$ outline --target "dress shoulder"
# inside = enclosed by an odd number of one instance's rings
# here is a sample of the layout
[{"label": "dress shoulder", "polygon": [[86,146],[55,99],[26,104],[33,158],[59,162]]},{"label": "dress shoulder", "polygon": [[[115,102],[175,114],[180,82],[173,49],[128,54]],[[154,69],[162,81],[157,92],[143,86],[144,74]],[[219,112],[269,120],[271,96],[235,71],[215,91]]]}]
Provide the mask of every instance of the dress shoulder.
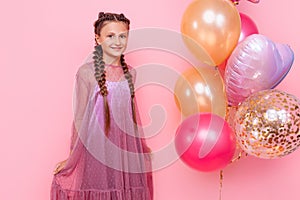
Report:
[{"label": "dress shoulder", "polygon": [[82,65],[78,68],[78,69],[76,73],[77,76],[79,76],[83,77],[87,75],[88,74],[92,73],[91,63],[90,65],[90,63],[86,63]]},{"label": "dress shoulder", "polygon": [[80,79],[85,82],[87,83],[91,82],[92,78],[94,78],[93,75],[93,68],[92,63],[86,63],[82,65],[78,68],[78,69],[76,73],[76,79]]},{"label": "dress shoulder", "polygon": [[135,83],[136,79],[136,69],[129,65],[128,64],[128,69],[130,73],[132,76],[133,83]]}]

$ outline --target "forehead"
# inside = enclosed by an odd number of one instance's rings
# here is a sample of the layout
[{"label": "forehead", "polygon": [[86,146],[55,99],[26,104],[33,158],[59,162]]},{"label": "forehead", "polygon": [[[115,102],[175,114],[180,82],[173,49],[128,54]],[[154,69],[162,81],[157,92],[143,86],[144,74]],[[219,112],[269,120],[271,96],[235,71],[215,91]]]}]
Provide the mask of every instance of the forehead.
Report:
[{"label": "forehead", "polygon": [[118,33],[128,32],[128,26],[123,22],[118,22],[112,21],[114,22],[107,22],[102,28],[100,33],[104,33],[104,34],[109,32]]}]

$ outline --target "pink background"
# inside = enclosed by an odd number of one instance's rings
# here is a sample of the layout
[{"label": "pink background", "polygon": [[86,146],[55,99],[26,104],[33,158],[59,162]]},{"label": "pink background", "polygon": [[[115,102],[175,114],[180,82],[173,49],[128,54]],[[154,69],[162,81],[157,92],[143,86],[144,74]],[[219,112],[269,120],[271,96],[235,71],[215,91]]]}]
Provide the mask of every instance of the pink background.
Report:
[{"label": "pink background", "polygon": [[[1,33],[0,41],[1,71],[1,142],[0,148],[1,156],[0,172],[1,176],[0,199],[11,200],[40,200],[49,199],[49,193],[52,176],[52,171],[57,162],[66,158],[68,154],[72,115],[72,100],[73,80],[76,70],[94,45],[94,38],[92,25],[99,11],[123,12],[130,18],[132,23],[131,28],[152,27],[159,27],[179,31],[182,14],[190,1],[176,0],[160,0],[142,1],[138,0],[122,1],[113,0],[109,1],[100,0],[80,1],[62,1],[56,0],[48,1],[28,0],[19,2],[11,1],[2,2],[0,15]],[[286,199],[290,200],[299,199],[298,192],[300,176],[299,170],[300,166],[300,151],[298,150],[292,154],[281,159],[273,160],[264,160],[248,157],[225,168],[222,194],[223,200],[251,200],[255,199],[278,200]],[[300,54],[300,31],[298,27],[300,3],[296,0],[285,1],[279,0],[263,0],[258,4],[253,4],[245,0],[241,0],[238,9],[252,18],[258,27],[260,33],[265,35],[277,42],[288,43],[295,52],[295,61],[290,72],[277,88],[300,97],[299,82],[300,64],[297,59]],[[196,171],[191,169],[180,161],[178,161],[154,173],[155,200],[197,200],[201,199],[210,200],[217,200],[219,195],[219,172],[205,173]],[[170,116],[178,116],[178,111],[174,103],[170,104],[171,94],[164,94],[147,98],[144,94],[144,100],[140,107],[146,112],[152,104],[157,103],[169,105],[166,111]],[[154,149],[159,145],[154,141],[163,141],[172,138],[173,134],[167,131],[174,129],[175,124],[169,123],[161,133],[162,140],[154,139],[148,144]],[[145,122],[150,119],[143,116]]]}]

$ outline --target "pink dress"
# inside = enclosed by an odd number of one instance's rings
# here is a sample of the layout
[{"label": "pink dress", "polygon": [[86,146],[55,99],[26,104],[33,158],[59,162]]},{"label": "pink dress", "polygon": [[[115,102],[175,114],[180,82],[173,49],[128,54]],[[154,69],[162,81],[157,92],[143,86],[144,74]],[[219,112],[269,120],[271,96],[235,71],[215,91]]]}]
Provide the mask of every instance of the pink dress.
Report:
[{"label": "pink dress", "polygon": [[[131,98],[129,87],[120,67],[112,66],[107,66],[107,76],[106,83],[108,91],[107,99],[110,111],[110,130],[107,137],[104,133],[103,97],[98,93],[99,87],[93,75],[94,71],[92,63],[88,63],[79,68],[76,77],[74,96],[74,119],[72,128],[71,153],[65,166],[58,174],[54,175],[51,188],[51,200],[153,200],[153,188],[151,166],[151,160],[143,135],[143,131],[140,127],[136,130],[132,121]],[[141,124],[136,102],[135,104],[137,121],[139,126]],[[130,67],[130,71],[135,81],[135,70]]]}]

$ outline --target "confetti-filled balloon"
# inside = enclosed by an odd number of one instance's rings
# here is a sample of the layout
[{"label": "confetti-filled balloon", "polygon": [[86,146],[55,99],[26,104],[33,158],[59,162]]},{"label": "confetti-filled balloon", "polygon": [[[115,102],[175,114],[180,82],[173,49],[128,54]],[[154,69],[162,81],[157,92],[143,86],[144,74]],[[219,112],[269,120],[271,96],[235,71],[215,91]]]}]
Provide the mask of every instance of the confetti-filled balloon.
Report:
[{"label": "confetti-filled balloon", "polygon": [[300,134],[299,130],[300,126],[300,100],[294,96],[278,90],[272,89],[257,92],[248,97],[244,102],[240,104],[235,116],[235,122],[234,127],[236,133],[237,141],[243,150],[251,155],[261,158],[269,159],[282,157],[295,151],[300,144]]}]

